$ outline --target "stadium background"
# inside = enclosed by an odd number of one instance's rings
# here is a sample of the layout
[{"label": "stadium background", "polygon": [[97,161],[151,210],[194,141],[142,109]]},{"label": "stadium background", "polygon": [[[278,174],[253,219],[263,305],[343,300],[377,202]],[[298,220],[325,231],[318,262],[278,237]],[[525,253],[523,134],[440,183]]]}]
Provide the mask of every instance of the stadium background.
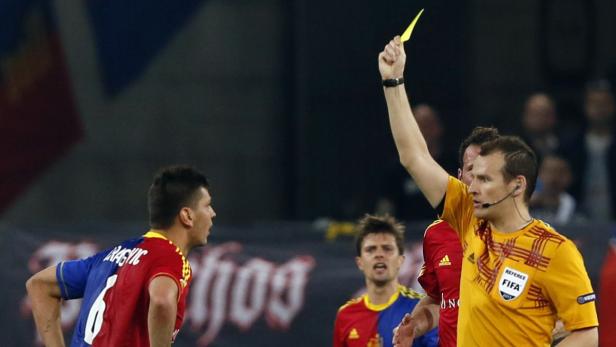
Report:
[{"label": "stadium background", "polygon": [[[375,57],[392,35],[401,32],[420,8],[427,8],[408,46],[407,88],[413,103],[428,102],[438,107],[445,126],[447,144],[453,148],[475,124],[492,124],[515,133],[524,98],[533,91],[547,89],[556,97],[562,122],[574,126],[579,117],[582,89],[587,79],[613,74],[616,61],[616,24],[611,19],[616,3],[608,0],[554,0],[503,2],[481,1],[392,1],[388,2],[245,0],[136,1],[104,0],[3,0],[0,5],[0,136],[4,142],[0,172],[1,245],[7,266],[2,275],[18,286],[8,286],[3,328],[15,346],[29,345],[34,333],[22,314],[23,281],[32,270],[32,261],[40,247],[55,239],[71,244],[92,240],[100,246],[142,232],[146,225],[145,192],[155,168],[172,163],[192,163],[210,175],[217,216],[212,245],[235,241],[245,244],[249,256],[257,256],[282,266],[296,255],[276,253],[278,238],[297,231],[292,247],[316,262],[309,274],[333,285],[323,294],[312,293],[315,283],[307,283],[307,305],[314,316],[300,312],[290,329],[271,329],[266,316],[259,318],[260,329],[245,329],[240,335],[269,346],[286,345],[294,338],[316,346],[326,343],[336,306],[355,293],[361,281],[353,267],[350,240],[347,236],[329,243],[324,240],[331,221],[350,221],[373,209],[389,166],[397,160],[387,123]],[[582,247],[590,273],[596,277],[613,225],[584,225],[568,228],[571,237],[590,234]],[[242,330],[227,321],[212,346],[239,345],[223,336],[235,336]],[[423,224],[419,223],[406,234],[409,239],[420,239]],[[330,279],[326,274],[333,269],[341,269]]]}]

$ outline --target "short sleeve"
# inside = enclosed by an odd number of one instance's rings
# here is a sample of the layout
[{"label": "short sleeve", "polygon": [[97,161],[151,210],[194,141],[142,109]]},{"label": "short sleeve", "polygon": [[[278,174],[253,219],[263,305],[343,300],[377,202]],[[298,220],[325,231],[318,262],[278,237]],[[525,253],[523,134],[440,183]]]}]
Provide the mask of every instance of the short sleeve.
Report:
[{"label": "short sleeve", "polygon": [[83,297],[88,277],[93,265],[101,260],[106,253],[102,252],[90,257],[78,260],[64,261],[60,263],[56,266],[56,276],[61,292],[62,299],[73,299]]},{"label": "short sleeve", "polygon": [[554,257],[551,261],[548,269],[544,274],[545,278],[543,286],[557,311],[558,318],[563,321],[565,328],[570,331],[590,327],[598,326],[597,314],[595,304],[595,296],[590,281],[583,263],[583,259],[576,246],[570,240],[566,240],[556,251]]},{"label": "short sleeve", "polygon": [[[178,295],[180,295],[184,287],[186,286],[190,276],[190,270],[188,262],[184,262],[181,255],[175,252],[165,250],[162,254],[152,261],[150,265],[147,277],[148,283],[157,276],[166,276],[172,278],[178,286]],[[184,272],[186,272],[186,276],[184,276]]]},{"label": "short sleeve", "polygon": [[436,300],[440,300],[440,289],[435,271],[432,267],[428,266],[424,263],[421,270],[420,274],[418,277],[418,281],[428,296],[429,296]]},{"label": "short sleeve", "polygon": [[447,221],[452,228],[462,237],[473,217],[473,209],[472,196],[468,191],[468,187],[462,182],[454,177],[450,176],[446,193],[441,219]]},{"label": "short sleeve", "polygon": [[428,296],[440,301],[440,289],[437,276],[433,265],[434,263],[434,257],[433,253],[434,247],[431,234],[433,224],[428,227],[425,233],[423,243],[423,253],[424,263],[422,266],[420,273],[418,277],[418,281]]}]

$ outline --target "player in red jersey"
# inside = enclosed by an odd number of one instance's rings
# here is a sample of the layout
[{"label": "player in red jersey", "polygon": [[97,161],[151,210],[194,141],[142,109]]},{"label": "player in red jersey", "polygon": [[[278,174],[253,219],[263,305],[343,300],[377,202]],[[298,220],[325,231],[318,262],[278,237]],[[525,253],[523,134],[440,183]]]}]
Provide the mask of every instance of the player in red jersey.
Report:
[{"label": "player in red jersey", "polygon": [[[385,347],[392,346],[392,333],[393,329],[407,312],[413,309],[423,295],[415,292],[399,284],[397,279],[400,268],[404,260],[403,249],[404,249],[403,226],[392,217],[387,216],[381,217],[366,215],[359,223],[356,241],[356,262],[359,269],[364,273],[367,293],[361,297],[350,301],[341,307],[338,312],[335,323],[333,347]],[[414,341],[413,347],[436,347],[438,342],[437,330],[433,330]]]},{"label": "player in red jersey", "polygon": [[[460,279],[462,260],[462,249],[459,237],[447,222],[438,219],[425,230],[423,246],[424,263],[418,280],[427,294],[418,308],[426,307],[422,305],[436,305],[440,307],[438,324],[439,330],[439,347],[455,347],[457,343],[456,335],[458,315]],[[499,136],[497,128],[476,127],[460,146],[459,151],[459,161],[458,178],[466,184],[470,184],[472,180],[471,170],[473,161],[479,153],[481,144],[494,139]],[[416,324],[415,337],[425,334],[426,327],[431,328],[428,323]],[[410,315],[414,319],[422,320],[421,312],[417,309]]]},{"label": "player in red jersey", "polygon": [[208,181],[204,175],[192,168],[176,166],[163,169],[155,178],[149,190],[148,196],[151,230],[141,237],[126,241],[115,247],[96,254],[89,258],[62,262],[41,271],[31,277],[26,284],[37,329],[46,346],[65,346],[60,325],[60,304],[63,299],[83,298],[82,306],[70,346],[112,346],[117,347],[170,346],[182,324],[187,296],[192,276],[191,268],[185,256],[194,247],[206,244],[215,214],[211,204]]}]

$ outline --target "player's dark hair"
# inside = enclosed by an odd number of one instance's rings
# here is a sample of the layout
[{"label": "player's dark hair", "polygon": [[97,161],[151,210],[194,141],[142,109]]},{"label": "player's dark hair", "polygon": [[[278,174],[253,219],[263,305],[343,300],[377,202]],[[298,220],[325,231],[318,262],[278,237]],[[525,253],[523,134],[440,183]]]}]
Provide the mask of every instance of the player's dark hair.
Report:
[{"label": "player's dark hair", "polygon": [[187,166],[169,166],[161,169],[155,176],[148,192],[148,205],[150,225],[153,228],[162,229],[170,227],[173,223],[176,216],[183,207],[195,205],[200,187],[209,188],[209,184],[206,176],[194,168]]},{"label": "player's dark hair", "polygon": [[503,153],[505,163],[502,169],[502,173],[506,183],[509,182],[519,175],[526,177],[527,186],[524,197],[525,202],[529,201],[531,196],[535,189],[538,172],[538,164],[536,155],[532,149],[520,138],[516,136],[501,136],[496,139],[485,143],[481,145],[480,156],[486,156],[498,152]]},{"label": "player's dark hair", "polygon": [[463,168],[464,165],[463,160],[464,154],[467,148],[472,145],[480,146],[484,143],[491,141],[499,137],[499,133],[497,128],[491,127],[479,127],[474,128],[469,136],[465,138],[463,142],[459,145],[458,155],[459,167]]},{"label": "player's dark hair", "polygon": [[399,254],[402,255],[404,252],[404,225],[391,216],[390,215],[378,216],[367,214],[358,221],[355,243],[357,256],[361,256],[361,250],[363,241],[366,236],[370,234],[380,234],[380,233],[393,235],[395,239]]}]

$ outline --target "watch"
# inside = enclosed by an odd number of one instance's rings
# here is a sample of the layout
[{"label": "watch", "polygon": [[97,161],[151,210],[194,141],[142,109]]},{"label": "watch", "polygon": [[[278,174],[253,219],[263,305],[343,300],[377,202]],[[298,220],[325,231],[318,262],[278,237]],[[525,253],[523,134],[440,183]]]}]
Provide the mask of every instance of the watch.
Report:
[{"label": "watch", "polygon": [[389,79],[382,80],[382,85],[385,87],[394,87],[400,85],[404,83],[404,78],[402,77],[399,78]]}]

